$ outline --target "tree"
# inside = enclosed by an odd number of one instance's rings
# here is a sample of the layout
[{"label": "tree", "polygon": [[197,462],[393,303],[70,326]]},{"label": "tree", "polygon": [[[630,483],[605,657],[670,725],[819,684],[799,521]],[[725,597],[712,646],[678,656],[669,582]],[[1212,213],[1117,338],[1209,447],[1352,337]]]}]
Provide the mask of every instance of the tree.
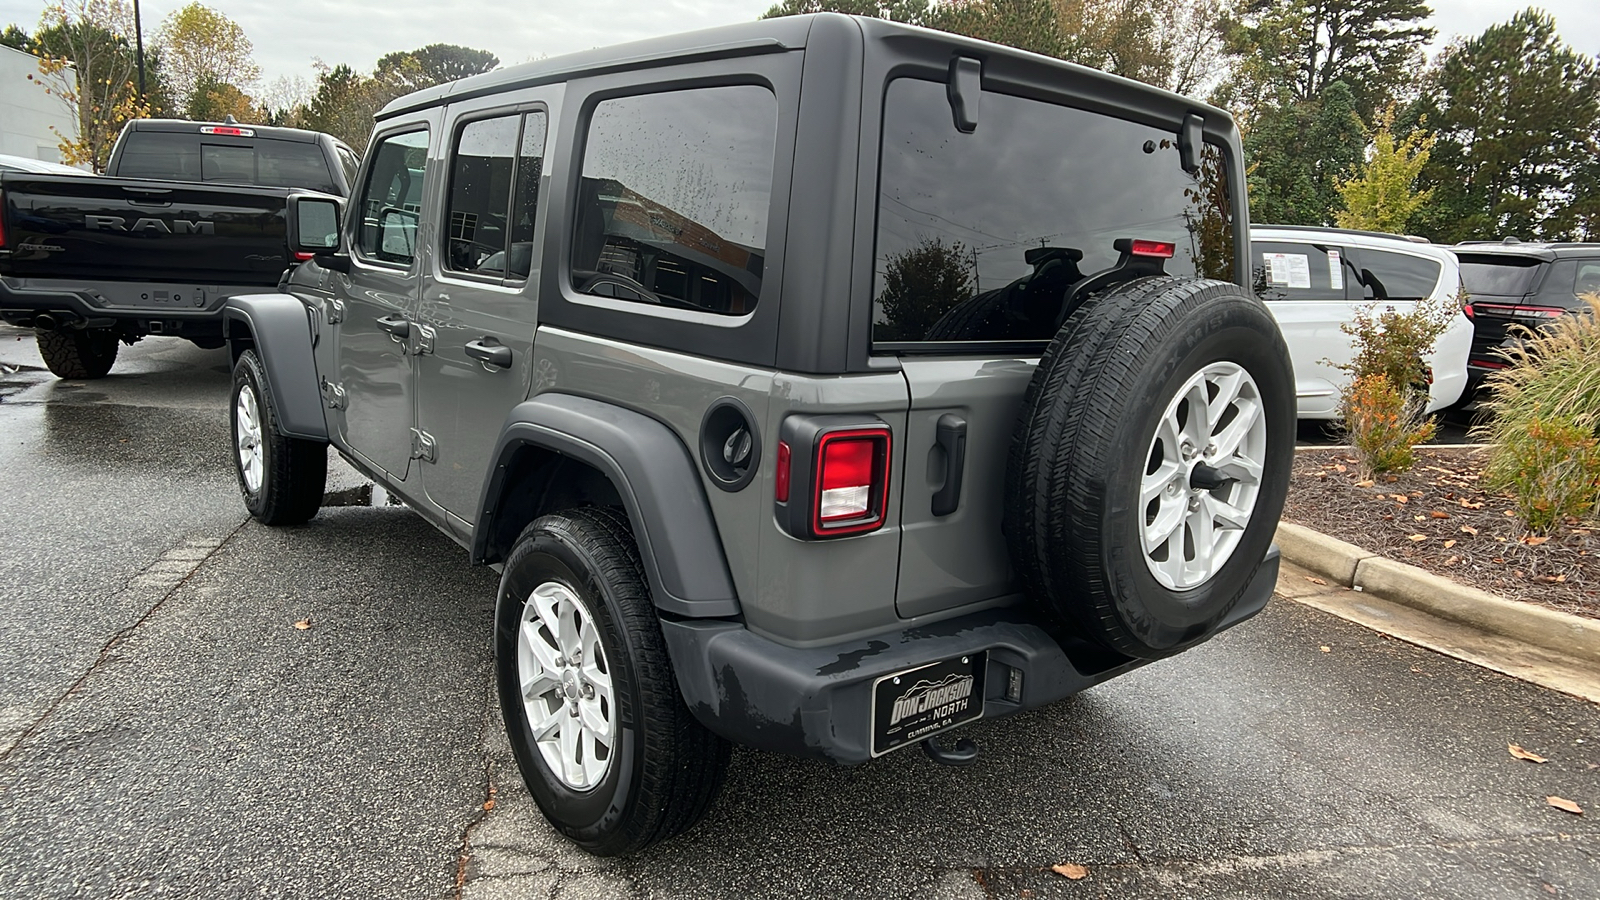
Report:
[{"label": "tree", "polygon": [[1437,143],[1422,174],[1421,183],[1434,189],[1433,199],[1419,215],[1431,237],[1447,241],[1508,235],[1552,239],[1593,233],[1597,198],[1592,180],[1600,144],[1600,78],[1594,58],[1574,51],[1559,38],[1552,17],[1530,8],[1477,37],[1448,47],[1426,77],[1417,111],[1437,128]]},{"label": "tree", "polygon": [[939,319],[954,306],[972,296],[973,288],[971,254],[959,243],[944,244],[940,238],[934,238],[887,260],[882,289],[879,298],[884,325],[892,335],[888,340],[921,340]]},{"label": "tree", "polygon": [[377,77],[390,76],[397,82],[414,90],[448,82],[491,71],[500,64],[498,58],[488,51],[450,44],[433,44],[411,51],[403,51],[387,54],[378,60],[375,71]]},{"label": "tree", "polygon": [[36,80],[49,94],[57,97],[79,117],[79,134],[75,139],[62,134],[58,145],[64,162],[71,164],[89,164],[97,171],[103,171],[112,145],[127,120],[148,115],[150,109],[136,93],[136,58],[127,36],[133,29],[132,7],[118,0],[63,0],[45,9],[30,46],[39,59],[40,74]]},{"label": "tree", "polygon": [[1364,168],[1347,179],[1338,181],[1337,189],[1345,208],[1336,215],[1336,223],[1342,228],[1405,233],[1414,215],[1431,197],[1431,189],[1417,189],[1417,180],[1434,144],[1434,136],[1419,127],[1399,139],[1394,134],[1395,108],[1392,104],[1385,113],[1372,137]]},{"label": "tree", "polygon": [[197,121],[222,121],[231,114],[237,121],[253,121],[260,118],[254,101],[237,87],[210,76],[205,76],[191,94],[186,113],[187,118]]},{"label": "tree", "polygon": [[884,19],[925,26],[929,8],[929,0],[826,0],[786,0],[768,9],[763,18],[833,12]]},{"label": "tree", "polygon": [[1436,32],[1423,24],[1432,14],[1424,0],[1242,0],[1236,13],[1225,18],[1222,24],[1229,52],[1237,62],[1236,74],[1219,99],[1244,107],[1317,101],[1334,82],[1342,82],[1349,87],[1357,115],[1367,123],[1410,82],[1421,62],[1421,50]]},{"label": "tree", "polygon": [[31,39],[27,32],[15,24],[9,24],[0,34],[0,46],[4,46],[24,52],[33,53],[31,46]]},{"label": "tree", "polygon": [[1367,139],[1356,111],[1351,90],[1342,82],[1334,82],[1317,100],[1293,101],[1259,110],[1247,122],[1243,137],[1252,221],[1277,224],[1326,226],[1332,222],[1340,203],[1338,180],[1361,163]]},{"label": "tree", "polygon": [[163,22],[154,42],[161,55],[167,83],[173,100],[183,110],[193,105],[196,91],[203,83],[225,83],[243,90],[251,87],[261,72],[252,59],[253,46],[241,27],[224,15],[203,5],[197,0],[169,15]]}]

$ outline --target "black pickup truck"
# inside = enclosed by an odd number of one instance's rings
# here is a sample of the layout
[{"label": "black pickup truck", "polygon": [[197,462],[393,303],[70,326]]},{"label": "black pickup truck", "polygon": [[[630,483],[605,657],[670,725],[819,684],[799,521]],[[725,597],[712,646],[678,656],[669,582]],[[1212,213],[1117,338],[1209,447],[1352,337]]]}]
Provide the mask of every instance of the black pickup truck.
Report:
[{"label": "black pickup truck", "polygon": [[121,341],[130,344],[148,335],[178,335],[206,348],[223,346],[221,307],[226,296],[271,288],[297,259],[287,245],[284,217],[285,199],[292,190],[311,190],[345,197],[360,160],[352,150],[329,135],[303,130],[240,124],[230,120],[220,123],[139,119],[128,124],[114,148],[105,177],[0,173],[0,320],[35,330],[41,354],[51,371],[63,378],[97,378],[109,372]]}]

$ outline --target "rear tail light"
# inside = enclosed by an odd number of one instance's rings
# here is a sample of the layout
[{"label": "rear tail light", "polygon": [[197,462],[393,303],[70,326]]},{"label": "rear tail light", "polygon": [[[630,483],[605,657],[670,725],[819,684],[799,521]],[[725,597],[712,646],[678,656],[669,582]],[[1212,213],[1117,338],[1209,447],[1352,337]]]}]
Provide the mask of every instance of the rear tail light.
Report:
[{"label": "rear tail light", "polygon": [[1171,258],[1175,255],[1176,243],[1137,239],[1131,242],[1130,254],[1134,256],[1165,258]]},{"label": "rear tail light", "polygon": [[298,262],[303,262],[308,261],[314,258],[314,254],[310,252],[296,251],[293,254],[293,258]]},{"label": "rear tail light", "polygon": [[808,539],[867,533],[885,525],[890,477],[891,429],[872,416],[792,416],[787,418],[780,430],[774,491],[775,510],[780,525],[793,536]]},{"label": "rear tail light", "polygon": [[1463,314],[1469,319],[1475,319],[1475,314],[1473,306],[1470,302],[1463,305]]},{"label": "rear tail light", "polygon": [[227,126],[201,126],[199,130],[201,134],[246,137],[253,137],[255,133],[252,129],[242,128]]},{"label": "rear tail light", "polygon": [[1565,314],[1566,310],[1558,307],[1526,306],[1520,305],[1514,308],[1517,315],[1538,318],[1558,318]]}]

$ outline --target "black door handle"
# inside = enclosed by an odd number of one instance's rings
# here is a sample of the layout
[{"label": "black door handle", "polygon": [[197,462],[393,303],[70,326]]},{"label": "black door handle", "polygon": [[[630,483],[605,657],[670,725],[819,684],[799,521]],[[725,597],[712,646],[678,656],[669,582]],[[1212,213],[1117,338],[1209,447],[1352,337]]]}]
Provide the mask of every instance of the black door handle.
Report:
[{"label": "black door handle", "polygon": [[512,365],[513,357],[513,352],[511,348],[500,343],[490,336],[468,342],[465,346],[465,351],[468,356],[483,363],[500,368],[508,368]]},{"label": "black door handle", "polygon": [[945,516],[954,512],[959,506],[964,467],[964,459],[967,434],[967,421],[955,414],[943,414],[938,420],[936,426],[936,444],[945,450],[946,472],[943,485],[932,497],[931,511],[934,516]]},{"label": "black door handle", "polygon": [[386,316],[375,319],[381,329],[398,338],[407,338],[410,333],[410,322],[402,316]]}]

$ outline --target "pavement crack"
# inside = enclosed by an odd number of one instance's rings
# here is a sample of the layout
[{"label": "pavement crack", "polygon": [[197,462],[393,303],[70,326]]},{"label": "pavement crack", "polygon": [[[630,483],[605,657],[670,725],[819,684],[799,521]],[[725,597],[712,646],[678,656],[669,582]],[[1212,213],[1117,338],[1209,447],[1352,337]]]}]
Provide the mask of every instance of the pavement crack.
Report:
[{"label": "pavement crack", "polygon": [[1145,864],[1147,860],[1137,844],[1128,831],[1126,825],[1122,820],[1118,819],[1116,822],[1117,829],[1125,845],[1135,858],[1140,865]]},{"label": "pavement crack", "polygon": [[486,820],[494,808],[497,789],[494,778],[494,756],[489,746],[489,736],[493,718],[495,683],[494,665],[491,660],[489,675],[486,681],[483,714],[480,720],[479,745],[482,754],[484,791],[483,800],[477,811],[464,827],[458,853],[455,877],[455,897],[460,900],[465,892],[468,868],[472,855],[472,835],[475,829]]},{"label": "pavement crack", "polygon": [[247,517],[220,539],[186,539],[170,549],[127,582],[115,593],[123,593],[132,590],[151,590],[156,598],[135,621],[113,633],[104,644],[93,663],[86,669],[0,752],[0,762],[8,761],[14,752],[40,731],[59,709],[83,687],[115,654],[118,648],[148,622],[167,601],[182,588],[207,560],[230,541],[249,522]]}]

